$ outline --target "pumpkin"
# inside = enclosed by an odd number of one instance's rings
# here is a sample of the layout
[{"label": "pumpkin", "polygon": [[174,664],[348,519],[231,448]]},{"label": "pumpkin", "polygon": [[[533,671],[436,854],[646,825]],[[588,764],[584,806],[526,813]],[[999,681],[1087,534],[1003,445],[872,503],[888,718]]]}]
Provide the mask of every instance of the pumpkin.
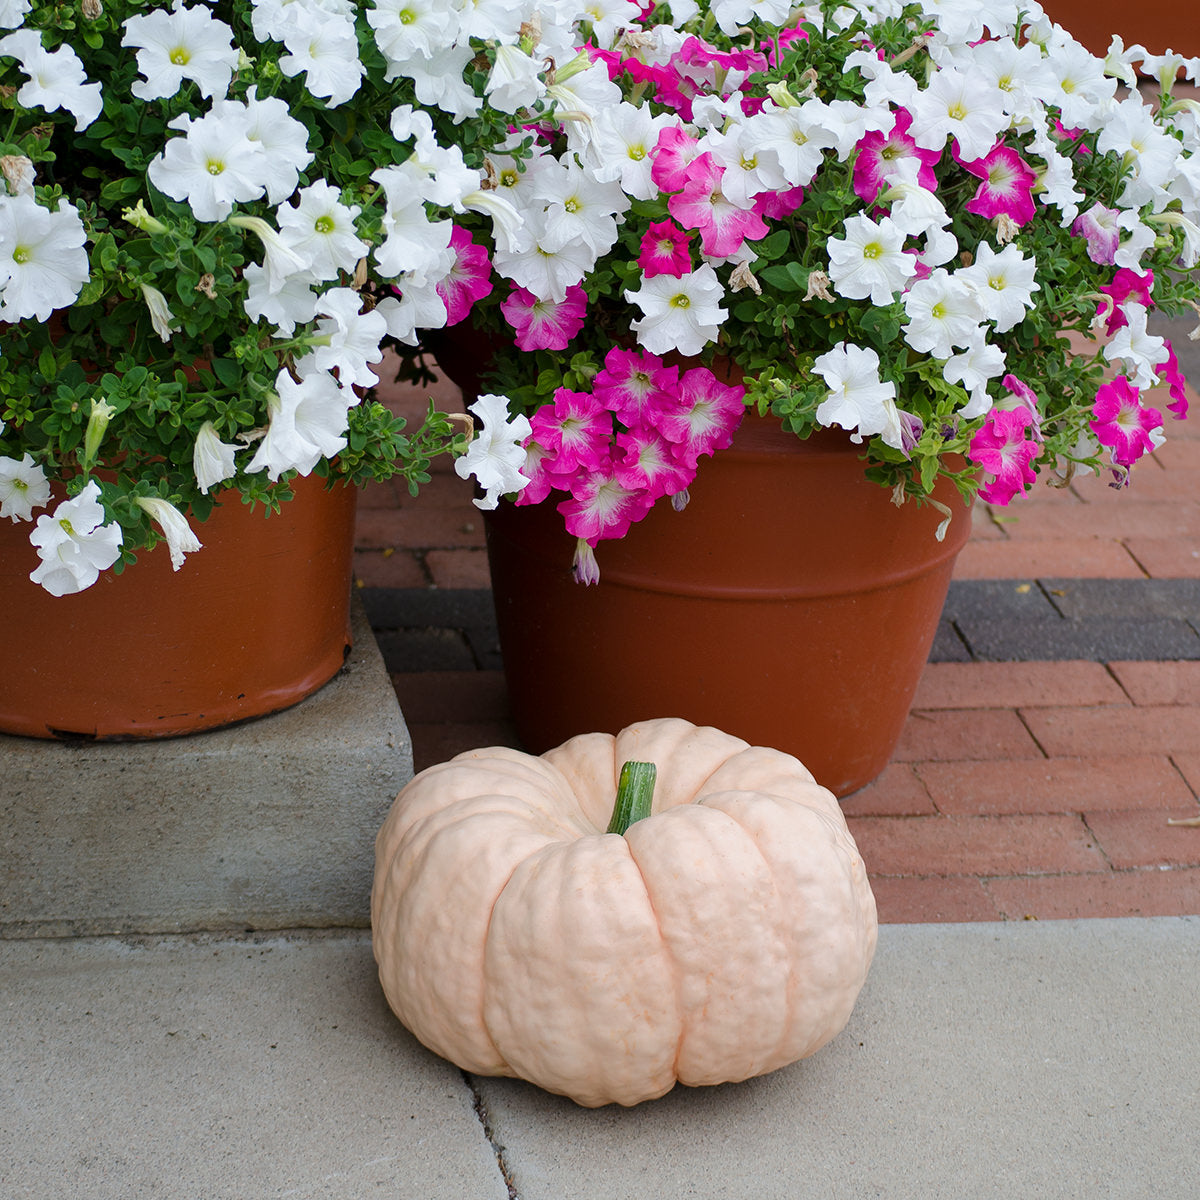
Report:
[{"label": "pumpkin", "polygon": [[[584,734],[537,758],[505,747],[472,751],[421,772],[401,791],[378,835],[372,905],[373,947],[389,1006],[424,1045],[471,1073],[520,1077],[589,1107],[614,1102],[627,1106],[663,1095],[676,1083],[703,1085],[746,1079],[809,1056],[845,1027],[877,943],[876,907],[861,860],[836,800],[795,758],[680,719],[635,724],[616,735]],[[613,808],[623,763],[650,763],[658,779],[651,811],[620,832],[628,794]]]}]

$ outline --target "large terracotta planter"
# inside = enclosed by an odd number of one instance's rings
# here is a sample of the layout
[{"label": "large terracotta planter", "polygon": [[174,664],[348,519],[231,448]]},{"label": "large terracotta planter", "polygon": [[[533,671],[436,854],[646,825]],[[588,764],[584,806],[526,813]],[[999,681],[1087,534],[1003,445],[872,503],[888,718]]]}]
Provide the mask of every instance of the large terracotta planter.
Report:
[{"label": "large terracotta planter", "polygon": [[1066,29],[1096,55],[1105,57],[1114,33],[1121,36],[1125,45],[1141,44],[1154,54],[1160,54],[1170,49],[1185,56],[1200,55],[1200,28],[1194,7],[1186,0],[1143,0],[1135,5],[1123,0],[1043,0],[1043,7],[1049,17]]},{"label": "large terracotta planter", "polygon": [[0,676],[0,732],[38,737],[99,738],[161,737],[196,732],[286,708],[314,692],[339,670],[350,642],[349,617],[356,491],[341,485],[327,491],[323,479],[303,478],[294,481],[295,498],[269,519],[258,505],[253,514],[232,494],[196,532],[204,546],[173,573],[165,544],[141,555],[120,577],[105,573],[92,588],[55,599],[27,578],[39,561],[28,541],[29,524],[0,523],[0,611],[5,615],[4,668]]},{"label": "large terracotta planter", "polygon": [[731,448],[703,461],[685,511],[661,503],[623,539],[598,545],[601,583],[589,588],[572,581],[573,544],[552,504],[521,507],[506,504],[487,516],[487,536],[502,652],[517,732],[528,750],[539,753],[585,730],[612,732],[649,717],[676,716],[792,753],[839,796],[870,782],[889,761],[901,732],[940,617],[956,556],[970,533],[970,514],[951,486],[938,495],[956,514],[942,543],[933,537],[941,516],[932,506],[892,505],[889,491],[865,480],[858,448],[841,431],[827,431],[802,443],[768,418],[746,417]]}]

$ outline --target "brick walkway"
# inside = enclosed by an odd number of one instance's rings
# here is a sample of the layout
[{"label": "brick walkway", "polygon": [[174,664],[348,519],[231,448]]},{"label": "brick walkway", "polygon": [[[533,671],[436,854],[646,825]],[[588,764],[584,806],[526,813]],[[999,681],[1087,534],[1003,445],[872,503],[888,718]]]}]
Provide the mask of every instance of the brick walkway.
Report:
[{"label": "brick walkway", "polygon": [[[1200,829],[1167,821],[1200,817],[1200,430],[1200,399],[1194,398],[1190,423],[1169,422],[1170,442],[1136,470],[1132,487],[1119,496],[1094,477],[1059,492],[1043,486],[1008,511],[977,507],[972,539],[960,557],[942,629],[894,760],[876,782],[843,803],[868,867],[884,922],[1200,914]],[[482,523],[470,502],[470,488],[444,464],[415,501],[388,484],[369,488],[360,502],[357,578],[413,737],[417,769],[463,750],[489,744],[515,744],[492,619]],[[392,385],[383,397],[398,413],[420,413],[426,394]],[[1044,647],[1044,657],[1034,661],[1014,648]],[[444,404],[457,395],[435,387]]]}]

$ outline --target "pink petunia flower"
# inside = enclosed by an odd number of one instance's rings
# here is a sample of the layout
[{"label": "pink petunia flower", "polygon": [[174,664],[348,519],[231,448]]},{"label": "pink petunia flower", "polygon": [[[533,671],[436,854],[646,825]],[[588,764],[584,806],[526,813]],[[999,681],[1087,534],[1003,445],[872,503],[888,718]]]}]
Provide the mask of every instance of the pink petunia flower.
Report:
[{"label": "pink petunia flower", "polygon": [[454,226],[449,246],[455,255],[455,261],[448,275],[436,284],[436,292],[445,305],[447,312],[446,325],[456,325],[467,317],[475,303],[491,293],[493,286],[490,280],[491,263],[485,247],[475,242],[464,228]]},{"label": "pink petunia flower", "polygon": [[1111,297],[1113,302],[1111,309],[1107,313],[1105,333],[1109,336],[1129,323],[1122,307],[1132,297],[1135,302],[1149,309],[1155,305],[1152,293],[1154,278],[1153,270],[1148,270],[1144,275],[1128,268],[1119,268],[1110,284],[1100,286],[1101,292]]},{"label": "pink petunia flower", "polygon": [[1109,448],[1111,460],[1119,466],[1128,467],[1154,448],[1150,435],[1152,430],[1161,428],[1163,420],[1158,410],[1141,405],[1139,389],[1123,375],[1099,387],[1093,406],[1093,418],[1089,423],[1089,428],[1101,443]]},{"label": "pink petunia flower", "polygon": [[579,285],[569,285],[564,300],[558,302],[538,297],[523,288],[515,286],[500,307],[505,318],[515,331],[515,344],[523,351],[538,350],[563,350],[584,325],[587,299],[585,289]]},{"label": "pink petunia flower", "polygon": [[670,221],[650,223],[641,243],[638,264],[646,278],[662,274],[681,277],[692,270],[690,247],[691,235]]},{"label": "pink petunia flower", "polygon": [[727,448],[744,414],[744,388],[740,385],[723,385],[709,369],[697,366],[682,375],[675,405],[663,415],[658,427],[670,443],[682,463],[694,469],[700,455],[711,455],[717,450]]},{"label": "pink petunia flower", "polygon": [[626,428],[655,425],[664,410],[675,403],[679,388],[679,367],[665,365],[662,359],[650,353],[613,347],[606,355],[604,365],[593,380],[594,393],[598,401],[615,415]]},{"label": "pink petunia flower", "polygon": [[660,131],[655,146],[649,151],[652,159],[651,179],[660,190],[667,193],[680,191],[687,183],[687,168],[700,153],[698,140],[679,126],[667,126]]},{"label": "pink petunia flower", "polygon": [[898,160],[915,157],[919,162],[917,181],[925,189],[932,192],[937,191],[937,181],[934,171],[942,152],[919,148],[907,132],[913,117],[906,109],[901,108],[896,111],[895,125],[887,135],[873,130],[864,135],[857,144],[857,155],[853,170],[853,188],[857,196],[866,203],[871,203],[887,185],[886,176],[895,169]]},{"label": "pink petunia flower", "polygon": [[1169,357],[1157,370],[1158,378],[1168,385],[1171,401],[1166,407],[1178,421],[1185,419],[1188,414],[1189,403],[1185,388],[1187,382],[1180,370],[1177,359],[1169,340],[1164,338]]},{"label": "pink petunia flower", "polygon": [[668,210],[680,225],[700,231],[702,253],[721,258],[735,254],[746,240],[759,240],[767,234],[768,226],[754,211],[738,207],[726,198],[720,187],[725,168],[718,164],[709,152],[700,155],[688,166],[683,190],[669,199]]},{"label": "pink petunia flower", "polygon": [[1019,226],[1028,222],[1037,211],[1032,190],[1037,175],[1015,150],[998,143],[993,149],[981,159],[960,162],[964,169],[983,180],[973,198],[965,204],[965,210],[990,220],[1005,215]]},{"label": "pink petunia flower", "polygon": [[987,416],[984,424],[972,437],[967,456],[992,476],[979,490],[979,497],[987,503],[1004,506],[1036,481],[1036,473],[1030,465],[1039,453],[1038,444],[1024,435],[1034,419],[1028,409],[1021,407],[1013,409],[994,408]]},{"label": "pink petunia flower", "polygon": [[1120,213],[1097,202],[1085,212],[1078,216],[1072,226],[1071,234],[1086,238],[1088,257],[1098,265],[1109,265],[1114,263],[1120,240],[1120,229],[1117,223]]},{"label": "pink petunia flower", "polygon": [[543,466],[555,475],[564,476],[580,470],[586,473],[598,470],[608,462],[613,431],[612,417],[593,394],[558,388],[552,402],[542,406],[530,418],[532,440],[542,447],[551,460]]}]

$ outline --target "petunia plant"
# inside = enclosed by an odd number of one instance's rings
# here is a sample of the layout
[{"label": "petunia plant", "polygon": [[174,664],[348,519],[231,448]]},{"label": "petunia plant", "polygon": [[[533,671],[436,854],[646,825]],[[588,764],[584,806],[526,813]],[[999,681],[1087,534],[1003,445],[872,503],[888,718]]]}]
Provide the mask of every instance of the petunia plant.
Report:
[{"label": "petunia plant", "polygon": [[[1171,344],[1146,328],[1152,308],[1176,316],[1200,296],[1193,270],[1200,255],[1200,105],[1175,94],[1176,80],[1200,81],[1200,61],[1114,42],[1105,60],[1095,57],[1033,4],[1014,0],[826,0],[822,4],[601,0],[582,12],[570,3],[544,3],[515,44],[537,60],[514,86],[510,137],[484,161],[489,186],[520,214],[519,227],[492,225],[475,212],[453,216],[457,290],[470,301],[421,327],[425,346],[485,345],[486,449],[478,452],[484,507],[508,493],[517,504],[555,503],[577,545],[576,576],[594,580],[598,541],[621,536],[658,501],[681,507],[703,457],[725,448],[746,409],[772,414],[799,437],[836,425],[861,445],[865,471],[902,501],[927,502],[939,477],[950,477],[964,496],[1004,505],[1042,479],[1060,485],[1078,472],[1104,472],[1118,488],[1188,407]],[[538,49],[553,24],[572,47],[569,57]],[[523,448],[524,465],[499,447]]]},{"label": "petunia plant", "polygon": [[[577,546],[577,576],[596,578],[595,545],[623,534],[658,501],[682,508],[703,458],[726,447],[746,410],[772,414],[799,437],[836,425],[861,445],[865,471],[902,501],[925,502],[941,475],[991,503],[1006,503],[1043,479],[1101,470],[1119,487],[1188,404],[1173,350],[1146,326],[1152,308],[1175,315],[1200,295],[1192,274],[1200,253],[1200,107],[1173,94],[1177,77],[1200,80],[1200,62],[1114,43],[1102,61],[1021,0],[831,0],[795,6],[782,0],[219,0],[0,0],[0,175],[0,517],[27,524],[41,562],[33,578],[55,593],[77,591],[164,538],[175,564],[197,549],[214,503],[282,504],[297,473],[355,482],[398,474],[419,487],[433,453],[450,452],[483,489],[478,503],[556,503]],[[408,430],[371,396],[389,344],[414,355],[465,330],[486,351],[473,440],[442,412]]]},{"label": "petunia plant", "polygon": [[456,280],[456,249],[467,233],[429,214],[482,215],[476,229],[520,225],[519,213],[487,183],[486,157],[509,138],[511,109],[488,98],[501,84],[510,12],[484,3],[462,15],[448,5],[310,0],[151,3],[138,0],[0,0],[0,517],[26,526],[40,561],[31,578],[56,595],[77,592],[164,539],[175,567],[200,547],[213,505],[245,502],[268,511],[287,501],[297,473],[353,483],[399,474],[414,491],[426,478],[430,456],[467,448],[461,423],[433,411],[412,430],[372,396],[389,341],[413,341],[417,323],[459,319],[479,294]]}]

